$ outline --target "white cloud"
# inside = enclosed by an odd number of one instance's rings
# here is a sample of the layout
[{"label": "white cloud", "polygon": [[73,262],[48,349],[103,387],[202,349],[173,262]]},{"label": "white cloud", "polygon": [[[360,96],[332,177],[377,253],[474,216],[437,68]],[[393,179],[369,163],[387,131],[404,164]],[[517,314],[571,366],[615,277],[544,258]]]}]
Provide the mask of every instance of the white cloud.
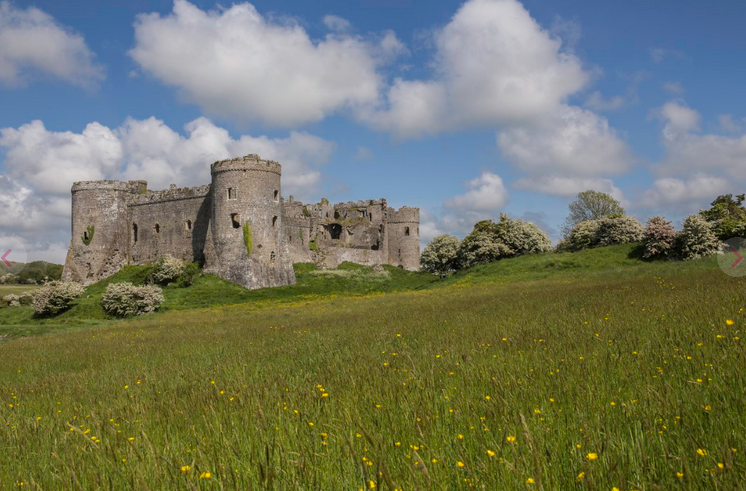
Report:
[{"label": "white cloud", "polygon": [[563,106],[555,113],[536,123],[511,127],[498,134],[498,146],[511,162],[523,170],[533,175],[564,175],[580,177],[597,176],[620,173],[626,170],[633,160],[627,145],[617,137],[615,132],[609,125],[607,120],[590,111],[571,106]]},{"label": "white cloud", "polygon": [[725,178],[705,175],[698,175],[688,179],[670,178],[662,178],[654,181],[653,188],[646,191],[643,195],[642,206],[652,208],[675,204],[679,205],[683,204],[695,209],[699,203],[710,202],[729,188],[729,183]]},{"label": "white cloud", "polygon": [[357,150],[355,157],[356,160],[372,160],[373,158],[373,154],[371,149],[367,147],[363,146],[359,146],[358,145]]},{"label": "white cloud", "polygon": [[661,48],[651,48],[649,51],[652,60],[657,64],[662,63],[666,58],[670,57],[678,59],[684,59],[685,57],[683,53],[679,51]]},{"label": "white cloud", "polygon": [[[135,23],[135,46],[129,53],[143,70],[168,85],[177,87],[184,98],[203,107],[206,111],[244,121],[258,120],[270,125],[289,126],[320,120],[330,113],[363,104],[376,103],[382,81],[376,68],[402,50],[392,33],[388,33],[377,43],[342,33],[331,33],[322,40],[313,40],[301,26],[290,20],[278,21],[264,17],[249,3],[242,3],[220,10],[204,11],[184,0],[175,0],[172,12],[164,17],[157,14],[140,15]],[[339,27],[341,18],[327,19],[327,23]]]},{"label": "white cloud", "polygon": [[699,124],[701,117],[698,112],[677,101],[670,101],[653,113],[666,122],[664,129],[664,137],[670,140],[674,139],[678,136],[693,130],[699,129]]},{"label": "white cloud", "polygon": [[727,132],[734,133],[741,131],[742,125],[738,122],[736,122],[730,114],[721,114],[718,118],[719,123],[722,129]]},{"label": "white cloud", "polygon": [[446,201],[444,205],[448,208],[456,210],[480,212],[490,212],[499,209],[504,205],[507,198],[507,192],[502,180],[498,175],[485,171],[481,176],[468,182],[467,185],[468,191],[464,194],[456,196],[450,200]]},{"label": "white cloud", "polygon": [[341,32],[349,31],[351,28],[351,23],[347,20],[341,17],[334,15],[326,15],[323,19],[325,26],[332,31]]},{"label": "white cloud", "polygon": [[386,95],[386,106],[358,111],[358,116],[375,128],[390,132],[402,138],[476,125],[513,124],[536,120],[555,111],[569,95],[583,88],[590,79],[577,57],[562,50],[562,42],[540,26],[520,3],[514,0],[470,0],[462,6],[449,23],[433,35],[436,52],[433,62],[435,77],[430,80],[396,80]]},{"label": "white cloud", "polygon": [[36,120],[17,128],[0,128],[0,146],[7,148],[5,162],[6,171],[14,179],[31,183],[39,192],[60,195],[68,193],[73,181],[102,179],[116,171],[123,156],[121,143],[115,134],[107,127],[95,122],[87,125],[82,133],[48,131],[41,121]]},{"label": "white cloud", "polygon": [[93,87],[104,78],[103,68],[94,62],[94,55],[87,46],[82,36],[73,32],[58,23],[53,17],[34,7],[30,7],[25,10],[15,8],[9,2],[3,1],[0,5],[0,83],[10,86],[23,86],[40,74],[48,75],[82,87]]},{"label": "white cloud", "polygon": [[595,91],[587,98],[584,105],[594,110],[601,111],[612,111],[618,109],[623,106],[625,101],[622,96],[615,96],[609,99],[605,99],[599,91]]},{"label": "white cloud", "polygon": [[622,190],[617,187],[611,179],[601,178],[580,178],[557,176],[537,176],[539,177],[521,178],[512,185],[517,189],[531,190],[554,196],[571,197],[575,196],[582,191],[591,190],[607,193],[616,199],[621,202],[626,202]]},{"label": "white cloud", "polygon": [[243,135],[234,139],[228,132],[205,118],[199,118],[185,125],[185,135],[178,133],[156,118],[137,120],[129,118],[120,127],[112,129],[94,122],[87,125],[82,133],[48,131],[40,120],[15,128],[0,128],[0,146],[5,148],[4,174],[0,176],[0,186],[4,191],[0,197],[0,230],[17,234],[31,244],[28,249],[37,252],[39,257],[55,257],[55,261],[62,262],[69,238],[70,189],[74,181],[108,179],[146,179],[151,189],[162,189],[174,182],[182,187],[210,183],[209,165],[216,160],[255,153],[265,158],[279,161],[283,167],[283,195],[294,194],[303,200],[316,191],[321,179],[320,166],[326,162],[336,147],[333,143],[304,132],[292,132],[285,138]]},{"label": "white cloud", "polygon": [[665,82],[663,85],[664,90],[670,94],[676,96],[682,95],[686,91],[681,83],[682,82]]}]

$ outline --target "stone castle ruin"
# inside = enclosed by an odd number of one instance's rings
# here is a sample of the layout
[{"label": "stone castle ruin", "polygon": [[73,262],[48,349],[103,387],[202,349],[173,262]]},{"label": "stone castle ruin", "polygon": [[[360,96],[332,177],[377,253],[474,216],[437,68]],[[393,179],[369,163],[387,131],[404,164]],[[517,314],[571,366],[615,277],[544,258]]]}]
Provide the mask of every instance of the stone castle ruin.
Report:
[{"label": "stone castle ruin", "polygon": [[90,284],[116,273],[123,265],[151,263],[166,255],[202,264],[204,270],[250,289],[295,284],[293,262],[316,262],[320,267],[333,268],[345,261],[372,266],[386,264],[410,270],[420,269],[419,208],[403,207],[397,210],[388,207],[385,199],[331,204],[325,199],[316,204],[304,204],[291,197],[286,202],[281,196],[281,167],[279,163],[262,159],[255,154],[244,157],[216,162],[211,166],[212,184],[197,187],[150,191],[145,181],[97,181],[75,182],[72,188],[72,238],[63,273],[63,280]]}]

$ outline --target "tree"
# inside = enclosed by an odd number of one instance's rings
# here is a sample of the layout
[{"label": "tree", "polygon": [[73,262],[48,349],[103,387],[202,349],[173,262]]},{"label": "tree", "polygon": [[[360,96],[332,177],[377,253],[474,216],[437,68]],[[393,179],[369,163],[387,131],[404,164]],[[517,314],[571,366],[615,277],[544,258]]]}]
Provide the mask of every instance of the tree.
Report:
[{"label": "tree", "polygon": [[684,220],[682,224],[682,229],[677,236],[677,240],[680,256],[684,259],[691,259],[705,256],[717,253],[721,247],[721,243],[713,231],[711,223],[707,221],[700,215],[691,215]]},{"label": "tree", "polygon": [[452,272],[458,270],[458,253],[460,242],[458,238],[452,235],[446,234],[434,238],[425,248],[422,253],[420,262],[423,270],[443,277]]},{"label": "tree", "polygon": [[567,236],[572,229],[579,223],[585,221],[597,220],[606,216],[613,215],[622,215],[626,213],[618,201],[608,194],[592,190],[588,190],[577,194],[576,198],[569,206],[570,213],[563,227],[563,235]]},{"label": "tree", "polygon": [[643,258],[647,259],[662,258],[670,257],[675,252],[676,238],[676,233],[672,223],[661,216],[655,216],[648,219],[643,235],[642,241],[644,247]]},{"label": "tree", "polygon": [[533,223],[517,219],[512,219],[505,214],[500,214],[500,220],[496,223],[491,220],[480,221],[475,226],[473,232],[464,238],[459,249],[460,267],[468,267],[494,261],[507,257],[533,253],[545,252],[551,250],[551,241],[546,233]]},{"label": "tree", "polygon": [[700,215],[712,225],[713,231],[721,241],[734,237],[746,235],[746,209],[742,206],[746,197],[743,193],[734,197],[732,194],[725,194],[717,197],[711,204],[711,208],[700,211]]}]

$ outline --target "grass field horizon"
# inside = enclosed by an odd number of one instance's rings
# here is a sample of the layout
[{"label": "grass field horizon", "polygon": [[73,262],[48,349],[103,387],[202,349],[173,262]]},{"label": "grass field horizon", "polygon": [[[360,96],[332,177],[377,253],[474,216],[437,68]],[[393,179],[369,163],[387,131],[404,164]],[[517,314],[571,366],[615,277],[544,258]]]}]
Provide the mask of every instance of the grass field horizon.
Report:
[{"label": "grass field horizon", "polygon": [[[106,282],[92,286],[77,307],[55,319],[33,319],[29,307],[0,310],[0,378],[0,440],[5,448],[0,463],[0,484],[35,489],[544,489],[746,489],[745,357],[742,340],[746,297],[743,280],[724,275],[714,258],[683,262],[642,262],[630,246],[615,246],[574,253],[526,256],[472,268],[441,282],[427,275],[387,269],[384,275],[349,265],[340,272],[322,272],[297,264],[298,286],[247,292],[205,275],[190,288],[165,288],[164,312],[132,320],[112,321],[95,309]],[[133,269],[121,272],[118,281],[141,273]]]}]

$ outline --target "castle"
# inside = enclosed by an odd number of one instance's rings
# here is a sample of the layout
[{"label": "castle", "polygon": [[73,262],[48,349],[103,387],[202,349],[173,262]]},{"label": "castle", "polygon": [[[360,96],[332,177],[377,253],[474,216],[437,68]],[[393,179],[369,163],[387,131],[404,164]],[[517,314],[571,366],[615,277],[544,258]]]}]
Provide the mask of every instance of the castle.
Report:
[{"label": "castle", "polygon": [[325,198],[316,204],[304,204],[290,197],[286,202],[281,196],[281,167],[279,163],[262,159],[255,154],[244,157],[215,162],[211,167],[212,184],[197,187],[150,191],[145,181],[95,181],[75,182],[72,188],[72,237],[63,272],[63,280],[87,284],[101,280],[117,272],[123,265],[151,263],[166,255],[202,264],[205,272],[212,273],[250,289],[295,284],[293,262],[315,262],[321,267],[333,268],[345,261],[372,266],[386,264],[410,270],[419,270],[419,208],[403,207],[397,210],[388,207],[385,199],[331,204]]}]

